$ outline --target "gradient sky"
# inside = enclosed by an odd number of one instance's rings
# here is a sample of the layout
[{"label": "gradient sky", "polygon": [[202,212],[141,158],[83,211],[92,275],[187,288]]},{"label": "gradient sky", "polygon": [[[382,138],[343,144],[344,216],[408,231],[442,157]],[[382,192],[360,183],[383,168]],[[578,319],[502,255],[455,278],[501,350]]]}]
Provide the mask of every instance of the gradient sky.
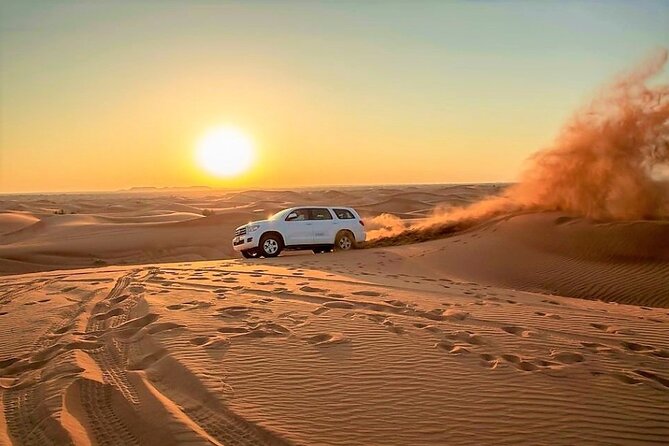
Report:
[{"label": "gradient sky", "polygon": [[[572,111],[619,71],[630,68],[657,47],[669,47],[669,2],[586,2],[308,1],[71,1],[61,0],[0,2],[0,192],[41,191],[109,190],[138,186],[281,187],[315,185],[513,181],[527,156],[548,144]],[[252,136],[258,147],[258,165],[247,174],[229,181],[207,175],[194,162],[195,143],[207,129],[223,124],[238,126]]]}]

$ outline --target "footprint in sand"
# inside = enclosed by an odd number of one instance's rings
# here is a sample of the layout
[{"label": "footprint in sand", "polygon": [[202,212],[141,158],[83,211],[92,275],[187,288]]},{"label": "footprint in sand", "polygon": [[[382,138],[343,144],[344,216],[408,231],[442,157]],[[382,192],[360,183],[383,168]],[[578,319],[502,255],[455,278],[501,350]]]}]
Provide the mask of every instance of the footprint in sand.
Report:
[{"label": "footprint in sand", "polygon": [[360,296],[364,296],[377,297],[383,295],[380,293],[375,291],[367,290],[360,290],[362,291],[358,291],[351,293],[354,295]]},{"label": "footprint in sand", "polygon": [[396,334],[400,335],[405,333],[405,329],[401,326],[397,325],[391,319],[380,314],[362,313],[357,314],[364,317],[371,321],[381,325],[389,331]]},{"label": "footprint in sand", "polygon": [[224,334],[244,334],[249,332],[250,330],[249,328],[240,326],[229,326],[225,327],[220,327],[217,331]]},{"label": "footprint in sand", "polygon": [[581,342],[581,345],[586,349],[595,353],[601,354],[602,353],[615,353],[620,352],[615,349],[599,343],[589,342]]},{"label": "footprint in sand", "polygon": [[328,309],[351,309],[355,307],[355,304],[345,301],[330,301],[332,302],[327,302],[323,304],[323,308],[324,307]]},{"label": "footprint in sand", "polygon": [[534,335],[536,333],[522,327],[516,326],[505,326],[500,328],[502,329],[502,330],[510,334],[523,337],[530,337]]},{"label": "footprint in sand", "polygon": [[308,286],[309,285],[305,285],[300,288],[300,290],[305,292],[312,293],[324,293],[328,291],[327,289],[320,288]]},{"label": "footprint in sand", "polygon": [[621,344],[626,351],[645,354],[665,359],[669,359],[669,350],[665,349],[657,348],[653,346],[632,342],[623,341]]},{"label": "footprint in sand", "polygon": [[538,366],[529,361],[524,359],[517,355],[511,354],[504,354],[500,356],[502,359],[516,368],[523,371],[534,371],[538,369]]},{"label": "footprint in sand", "polygon": [[665,349],[657,349],[650,353],[651,355],[662,358],[669,359],[669,350]]},{"label": "footprint in sand", "polygon": [[330,333],[322,333],[311,336],[306,339],[309,343],[316,346],[321,347],[337,344],[347,343],[351,341],[341,333],[337,332]]},{"label": "footprint in sand", "polygon": [[387,319],[381,324],[383,325],[391,332],[396,334],[401,335],[405,333],[405,329],[401,326],[395,325],[395,323],[389,319]]},{"label": "footprint in sand", "polygon": [[197,336],[190,339],[189,342],[194,345],[199,346],[203,345],[208,342],[211,336],[207,335],[205,336]]},{"label": "footprint in sand", "polygon": [[666,388],[669,388],[669,379],[663,377],[655,373],[649,371],[643,370],[634,370],[633,372],[638,375],[648,379]]},{"label": "footprint in sand", "polygon": [[417,323],[412,324],[417,328],[427,331],[431,333],[439,335],[443,333],[443,330],[437,326],[431,324],[419,323],[421,322]]},{"label": "footprint in sand", "polygon": [[289,312],[282,313],[278,315],[278,318],[288,321],[292,325],[296,327],[304,326],[307,322],[309,316],[292,311],[287,311]]},{"label": "footprint in sand", "polygon": [[407,305],[406,303],[399,300],[384,300],[384,301],[392,306],[400,308],[404,308],[408,306]]},{"label": "footprint in sand", "polygon": [[494,355],[485,353],[484,354],[480,354],[479,356],[481,360],[480,365],[486,368],[493,369],[497,368],[499,361]]},{"label": "footprint in sand", "polygon": [[213,307],[213,303],[206,301],[199,301],[193,300],[195,301],[190,301],[178,304],[173,304],[166,306],[167,309],[172,311],[179,310],[191,310]]},{"label": "footprint in sand", "polygon": [[585,360],[584,356],[578,353],[574,352],[554,352],[551,356],[554,360],[560,363],[565,364],[571,364],[583,362]]},{"label": "footprint in sand", "polygon": [[469,317],[469,313],[464,311],[453,309],[448,309],[442,313],[442,317],[445,319],[452,320],[456,320],[461,321],[466,319]]},{"label": "footprint in sand", "polygon": [[597,323],[591,323],[590,325],[595,328],[599,330],[614,334],[631,335],[635,334],[633,330],[629,329],[614,327],[603,324]]},{"label": "footprint in sand", "polygon": [[251,308],[243,306],[232,306],[228,307],[224,307],[216,309],[219,315],[223,317],[230,317],[234,318],[236,317],[247,316],[251,312]]},{"label": "footprint in sand", "polygon": [[332,298],[341,299],[345,297],[345,295],[336,293],[328,293],[327,296]]},{"label": "footprint in sand", "polygon": [[224,338],[213,338],[203,345],[204,349],[215,350],[219,350],[227,348],[230,346],[230,342],[228,339]]},{"label": "footprint in sand", "polygon": [[484,339],[479,335],[475,333],[468,331],[456,331],[458,332],[444,334],[448,339],[461,341],[474,346],[485,345],[486,343]]},{"label": "footprint in sand", "polygon": [[654,347],[633,342],[629,342],[625,341],[620,344],[626,349],[626,350],[634,352],[646,352],[654,350]]},{"label": "footprint in sand", "polygon": [[620,381],[626,384],[633,385],[641,384],[642,382],[643,381],[626,373],[622,372],[618,372],[616,373],[612,373],[611,376]]},{"label": "footprint in sand", "polygon": [[437,348],[446,351],[451,354],[466,354],[471,352],[467,348],[455,344],[445,340],[443,340],[435,344],[435,348]]}]

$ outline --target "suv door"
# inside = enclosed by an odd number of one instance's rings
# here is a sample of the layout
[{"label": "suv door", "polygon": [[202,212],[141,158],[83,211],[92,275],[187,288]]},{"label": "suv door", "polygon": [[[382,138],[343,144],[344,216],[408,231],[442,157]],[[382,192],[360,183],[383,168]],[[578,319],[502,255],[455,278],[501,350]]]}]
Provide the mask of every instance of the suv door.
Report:
[{"label": "suv door", "polygon": [[313,221],[310,220],[310,213],[308,208],[299,208],[289,213],[286,217],[283,225],[282,226],[282,235],[287,246],[294,245],[308,245],[313,243],[314,237]]},{"label": "suv door", "polygon": [[334,243],[334,239],[338,228],[337,220],[333,218],[333,216],[329,209],[325,208],[310,208],[310,217],[313,222],[314,236],[314,244],[330,244]]}]

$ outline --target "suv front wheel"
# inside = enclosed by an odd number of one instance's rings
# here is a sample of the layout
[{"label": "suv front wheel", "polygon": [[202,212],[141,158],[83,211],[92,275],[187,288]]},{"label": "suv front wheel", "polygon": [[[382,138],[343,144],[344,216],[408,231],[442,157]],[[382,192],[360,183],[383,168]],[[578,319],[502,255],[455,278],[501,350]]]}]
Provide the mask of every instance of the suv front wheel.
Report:
[{"label": "suv front wheel", "polygon": [[265,257],[275,257],[279,255],[283,248],[283,242],[279,235],[271,234],[267,234],[262,236],[260,240],[259,246],[260,254]]},{"label": "suv front wheel", "polygon": [[252,258],[256,258],[259,257],[259,253],[258,250],[254,249],[248,249],[250,250],[245,250],[241,251],[241,253],[243,257],[248,259]]}]

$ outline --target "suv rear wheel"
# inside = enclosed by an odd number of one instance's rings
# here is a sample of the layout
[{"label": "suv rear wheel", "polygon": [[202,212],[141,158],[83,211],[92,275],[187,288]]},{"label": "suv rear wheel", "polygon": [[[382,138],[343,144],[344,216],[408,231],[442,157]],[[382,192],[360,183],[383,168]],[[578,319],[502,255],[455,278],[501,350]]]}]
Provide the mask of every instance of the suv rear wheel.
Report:
[{"label": "suv rear wheel", "polygon": [[275,257],[279,255],[283,248],[283,242],[280,236],[275,234],[267,234],[262,236],[260,240],[259,246],[260,254],[266,257]]},{"label": "suv rear wheel", "polygon": [[355,238],[353,234],[349,231],[342,231],[337,234],[335,241],[335,250],[343,251],[351,249],[355,247]]}]

